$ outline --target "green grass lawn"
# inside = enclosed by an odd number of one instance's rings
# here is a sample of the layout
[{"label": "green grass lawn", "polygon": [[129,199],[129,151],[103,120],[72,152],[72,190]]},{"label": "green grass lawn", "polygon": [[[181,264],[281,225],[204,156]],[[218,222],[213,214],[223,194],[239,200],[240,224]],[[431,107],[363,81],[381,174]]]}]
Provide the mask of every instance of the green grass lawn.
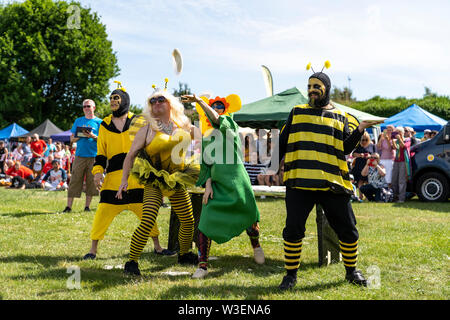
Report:
[{"label": "green grass lawn", "polygon": [[[123,212],[113,222],[104,240],[100,242],[97,261],[84,261],[80,259],[90,248],[89,234],[95,212],[84,213],[84,197],[76,200],[71,214],[60,214],[66,204],[66,192],[47,192],[40,190],[9,190],[0,187],[0,299],[187,299],[198,300],[221,299],[315,299],[449,299],[450,227],[450,203],[431,204],[412,201],[402,204],[357,203],[353,205],[360,235],[359,260],[358,266],[367,276],[374,275],[373,270],[380,270],[380,288],[360,288],[344,282],[344,266],[340,263],[318,268],[317,235],[314,210],[308,220],[298,281],[294,290],[284,293],[279,292],[277,288],[284,274],[283,251],[281,235],[285,220],[284,199],[257,199],[261,215],[261,242],[266,255],[266,263],[262,267],[253,262],[251,246],[245,233],[225,244],[219,245],[212,243],[211,256],[218,258],[211,261],[208,277],[202,280],[194,280],[190,278],[196,267],[178,266],[175,257],[162,257],[152,254],[153,246],[150,240],[140,261],[140,266],[143,278],[124,277],[121,267],[126,262],[131,235],[139,222],[132,212]],[[166,247],[170,209],[162,209],[158,219],[161,235],[161,243]],[[81,289],[69,289],[67,284],[72,274],[67,271],[72,265],[80,268]],[[96,197],[91,207],[96,209],[98,201]]]}]

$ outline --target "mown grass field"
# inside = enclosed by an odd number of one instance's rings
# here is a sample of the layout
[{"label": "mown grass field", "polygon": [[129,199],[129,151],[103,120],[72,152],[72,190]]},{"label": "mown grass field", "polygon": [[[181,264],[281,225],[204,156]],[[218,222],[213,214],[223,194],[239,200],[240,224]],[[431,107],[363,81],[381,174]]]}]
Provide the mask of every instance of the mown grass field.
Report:
[{"label": "mown grass field", "polygon": [[[47,192],[40,190],[10,190],[0,187],[0,299],[19,299],[95,300],[136,299],[166,300],[261,299],[280,300],[361,299],[397,299],[416,300],[429,299],[446,300],[450,298],[450,240],[450,203],[429,204],[413,201],[402,204],[392,204],[358,203],[353,205],[360,235],[359,268],[369,277],[374,267],[380,270],[380,288],[360,288],[344,282],[344,268],[342,263],[318,268],[317,235],[314,210],[308,220],[307,229],[297,287],[290,292],[280,293],[277,288],[284,274],[281,233],[284,226],[285,212],[283,199],[257,199],[261,215],[261,240],[266,256],[266,264],[260,267],[254,263],[248,237],[244,234],[223,245],[212,244],[211,255],[218,258],[211,261],[210,272],[206,279],[193,281],[190,277],[196,268],[176,265],[176,257],[160,257],[152,253],[153,246],[150,240],[140,261],[140,267],[144,277],[134,278],[125,277],[121,268],[126,261],[131,235],[138,223],[137,218],[130,212],[121,213],[113,222],[104,240],[100,243],[98,257],[96,261],[84,261],[80,259],[90,248],[89,234],[95,211],[84,213],[84,197],[75,201],[72,213],[62,214],[66,201],[66,192]],[[169,209],[163,208],[158,219],[161,235],[161,244],[167,245]],[[80,268],[80,289],[69,289],[67,283],[72,274],[67,271],[72,265]],[[91,207],[95,209],[99,201],[96,197]],[[182,274],[170,275],[177,272]]]}]

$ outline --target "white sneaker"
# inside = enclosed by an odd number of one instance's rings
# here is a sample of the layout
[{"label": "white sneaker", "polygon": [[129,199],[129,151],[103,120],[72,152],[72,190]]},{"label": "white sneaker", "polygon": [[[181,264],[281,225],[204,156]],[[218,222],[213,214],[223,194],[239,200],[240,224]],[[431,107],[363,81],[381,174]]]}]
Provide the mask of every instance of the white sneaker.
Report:
[{"label": "white sneaker", "polygon": [[201,279],[205,277],[208,273],[208,270],[206,270],[202,268],[198,268],[194,273],[192,276],[193,279]]},{"label": "white sneaker", "polygon": [[261,246],[260,247],[254,248],[254,258],[256,263],[259,264],[264,264],[265,261],[264,252]]}]

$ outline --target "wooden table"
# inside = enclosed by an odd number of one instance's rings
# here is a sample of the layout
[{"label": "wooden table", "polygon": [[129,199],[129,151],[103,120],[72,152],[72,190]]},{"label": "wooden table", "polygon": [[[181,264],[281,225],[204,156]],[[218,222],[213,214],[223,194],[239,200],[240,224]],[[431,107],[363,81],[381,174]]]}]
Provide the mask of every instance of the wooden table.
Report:
[{"label": "wooden table", "polygon": [[[335,233],[331,228],[320,205],[316,205],[316,218],[318,241],[318,262],[319,266],[326,266],[332,263],[336,263],[340,261],[340,253],[337,235]],[[189,190],[193,208],[194,220],[194,234],[193,241],[198,249],[197,238],[198,240],[198,224],[200,220],[202,205],[202,201],[204,190],[203,188],[197,188]],[[168,249],[174,251],[178,251],[179,248],[178,241],[179,219],[172,208],[170,219],[168,242]],[[261,197],[276,197],[285,198],[285,186],[252,186],[256,198]],[[285,214],[283,211],[283,217]]]}]

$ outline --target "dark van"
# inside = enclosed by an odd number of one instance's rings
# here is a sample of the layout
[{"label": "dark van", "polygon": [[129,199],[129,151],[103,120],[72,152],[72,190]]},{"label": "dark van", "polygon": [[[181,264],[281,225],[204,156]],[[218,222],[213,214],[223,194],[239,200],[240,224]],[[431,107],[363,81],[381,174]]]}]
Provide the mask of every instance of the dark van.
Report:
[{"label": "dark van", "polygon": [[450,120],[434,138],[416,145],[411,148],[411,156],[412,178],[410,182],[411,191],[416,193],[420,200],[430,202],[443,201],[447,201],[450,195]]}]

